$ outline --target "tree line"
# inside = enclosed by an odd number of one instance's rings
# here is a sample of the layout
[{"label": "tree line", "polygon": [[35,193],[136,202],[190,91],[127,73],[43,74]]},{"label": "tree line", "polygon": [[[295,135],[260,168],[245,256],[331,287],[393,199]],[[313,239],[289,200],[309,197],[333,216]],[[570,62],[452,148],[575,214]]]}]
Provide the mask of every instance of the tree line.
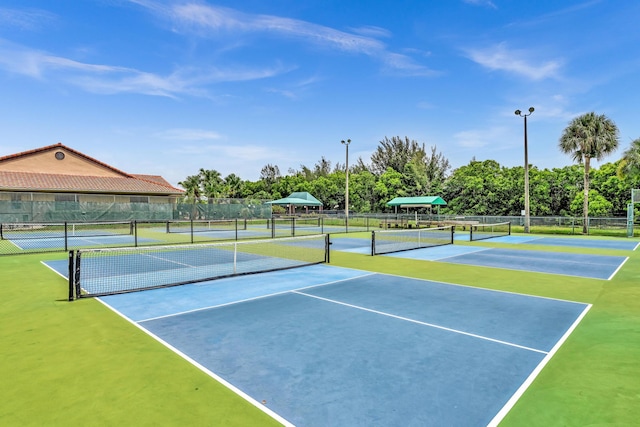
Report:
[{"label": "tree line", "polygon": [[[349,207],[352,212],[368,213],[391,212],[386,203],[395,197],[426,196],[441,196],[448,204],[439,210],[444,214],[502,216],[519,216],[524,206],[524,167],[506,167],[493,160],[478,161],[474,158],[466,165],[452,170],[449,162],[435,146],[429,148],[407,137],[394,136],[380,141],[368,164],[360,157],[349,169]],[[533,165],[529,165],[530,211],[532,216],[624,216],[631,197],[631,189],[640,188],[640,138],[633,141],[619,160],[594,168],[591,163],[593,159],[600,161],[615,151],[619,143],[618,129],[613,121],[603,115],[588,113],[573,120],[559,137],[558,150],[572,157],[576,164],[562,168],[540,169]],[[224,178],[217,170],[201,169],[178,184],[186,190],[185,201],[205,203],[209,200],[224,198],[238,198],[260,200],[272,200],[285,197],[294,192],[307,191],[322,202],[325,210],[344,210],[346,174],[345,164],[333,164],[323,157],[312,168],[303,165],[282,175],[277,165],[268,164],[263,167],[258,181],[245,181],[233,173]]]}]

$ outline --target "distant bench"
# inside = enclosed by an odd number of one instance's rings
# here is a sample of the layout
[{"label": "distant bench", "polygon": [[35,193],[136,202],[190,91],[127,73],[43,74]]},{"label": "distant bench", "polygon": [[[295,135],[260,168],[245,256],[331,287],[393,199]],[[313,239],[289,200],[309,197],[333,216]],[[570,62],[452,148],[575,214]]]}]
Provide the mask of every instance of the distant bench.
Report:
[{"label": "distant bench", "polygon": [[480,221],[476,221],[468,220],[470,221],[460,220],[441,220],[437,221],[429,220],[421,220],[417,222],[417,227],[442,227],[450,225],[454,227],[462,227],[463,232],[468,227],[476,226],[480,224]]},{"label": "distant bench", "polygon": [[379,227],[384,229],[393,228],[414,228],[412,227],[420,228],[441,227],[448,226],[461,227],[463,231],[470,227],[476,226],[480,224],[480,221],[466,220],[420,220],[416,222],[408,219],[384,219],[380,221]]},{"label": "distant bench", "polygon": [[379,225],[380,227],[385,229],[390,228],[412,228],[414,224],[408,221],[410,220],[406,219],[384,219],[382,220],[381,220]]}]

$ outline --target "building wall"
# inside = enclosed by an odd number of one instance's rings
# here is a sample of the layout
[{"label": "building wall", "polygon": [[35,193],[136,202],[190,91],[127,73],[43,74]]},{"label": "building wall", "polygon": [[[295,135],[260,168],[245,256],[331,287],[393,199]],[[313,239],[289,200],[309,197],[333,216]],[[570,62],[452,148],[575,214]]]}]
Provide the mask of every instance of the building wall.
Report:
[{"label": "building wall", "polygon": [[[78,175],[108,177],[122,177],[122,175],[111,169],[96,163],[91,162],[84,158],[61,147],[57,147],[54,149],[19,157],[15,159],[6,160],[0,164],[0,171],[44,173],[67,175]],[[65,156],[61,159],[56,158],[56,153],[62,153]],[[60,154],[57,156],[62,157]]]}]

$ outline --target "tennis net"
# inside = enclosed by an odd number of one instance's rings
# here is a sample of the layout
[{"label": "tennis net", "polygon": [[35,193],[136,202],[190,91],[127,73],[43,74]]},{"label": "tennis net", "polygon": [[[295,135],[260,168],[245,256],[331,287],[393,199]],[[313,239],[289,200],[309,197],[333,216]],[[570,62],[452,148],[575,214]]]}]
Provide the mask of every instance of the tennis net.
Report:
[{"label": "tennis net", "polygon": [[505,222],[503,223],[485,224],[481,224],[476,226],[472,226],[470,230],[470,241],[474,241],[487,239],[504,236],[507,236],[511,234],[511,222]]},{"label": "tennis net", "polygon": [[105,222],[72,222],[50,223],[6,223],[0,224],[0,239],[5,240],[44,239],[65,239],[71,237],[91,237],[121,235],[129,235],[133,234],[133,223],[128,221],[110,221]]},{"label": "tennis net", "polygon": [[443,227],[420,229],[384,230],[376,231],[372,231],[372,239],[371,254],[376,255],[415,249],[452,244],[454,229],[452,225]]},{"label": "tennis net", "polygon": [[188,233],[192,232],[196,233],[201,232],[229,231],[246,230],[247,226],[247,223],[245,219],[237,220],[239,219],[230,219],[226,220],[209,220],[177,221],[167,221],[166,228],[167,233]]},{"label": "tennis net", "polygon": [[82,249],[69,253],[69,299],[109,295],[206,281],[226,277],[279,270],[314,264],[329,262],[329,235],[314,235],[293,238],[187,245],[156,246],[152,247],[95,249]]}]

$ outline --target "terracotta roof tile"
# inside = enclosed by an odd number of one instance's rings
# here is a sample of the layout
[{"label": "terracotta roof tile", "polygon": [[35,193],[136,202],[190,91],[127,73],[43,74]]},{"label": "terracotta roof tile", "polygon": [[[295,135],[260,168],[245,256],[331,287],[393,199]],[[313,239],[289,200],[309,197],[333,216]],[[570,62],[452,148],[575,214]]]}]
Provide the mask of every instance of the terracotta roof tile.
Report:
[{"label": "terracotta roof tile", "polygon": [[[176,188],[174,187],[161,176],[157,175],[134,174],[131,174],[132,177],[150,182],[168,187],[172,189],[176,190]],[[179,191],[183,191],[181,190],[177,189]]]},{"label": "terracotta roof tile", "polygon": [[143,194],[181,194],[185,191],[173,187],[160,177],[138,175],[145,178],[141,179],[134,176],[114,177],[82,176],[22,172],[0,171],[0,190],[9,191],[52,191],[75,192]]}]

